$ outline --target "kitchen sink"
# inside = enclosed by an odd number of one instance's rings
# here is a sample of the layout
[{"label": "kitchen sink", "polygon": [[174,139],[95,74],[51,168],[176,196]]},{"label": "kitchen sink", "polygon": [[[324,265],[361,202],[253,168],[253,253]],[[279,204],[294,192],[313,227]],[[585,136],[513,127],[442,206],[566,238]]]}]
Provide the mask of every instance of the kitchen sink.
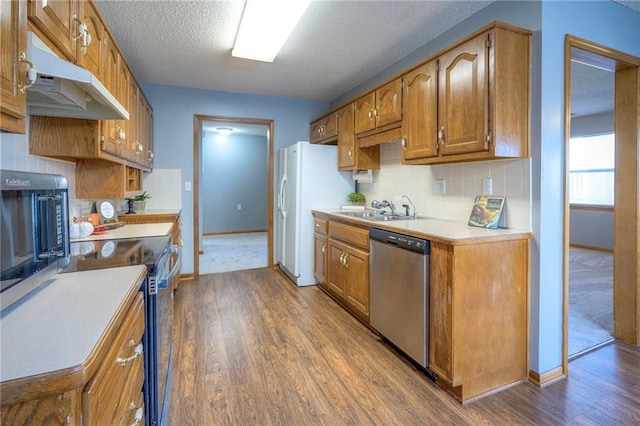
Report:
[{"label": "kitchen sink", "polygon": [[366,210],[364,211],[357,211],[335,212],[337,214],[350,217],[368,220],[373,221],[386,221],[405,220],[426,219],[422,216],[415,216],[417,217],[394,214],[384,213],[372,210]]}]

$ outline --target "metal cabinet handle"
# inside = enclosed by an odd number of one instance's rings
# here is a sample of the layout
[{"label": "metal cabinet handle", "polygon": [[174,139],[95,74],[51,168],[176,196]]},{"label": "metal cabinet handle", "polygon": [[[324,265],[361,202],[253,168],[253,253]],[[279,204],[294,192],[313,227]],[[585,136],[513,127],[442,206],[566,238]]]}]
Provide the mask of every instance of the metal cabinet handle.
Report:
[{"label": "metal cabinet handle", "polygon": [[351,159],[353,156],[352,150],[350,149],[349,148],[348,155]]},{"label": "metal cabinet handle", "polygon": [[348,268],[349,264],[348,266],[348,253],[345,253],[344,256],[344,260],[343,264],[345,268]]},{"label": "metal cabinet handle", "polygon": [[379,116],[378,108],[376,108],[372,111],[374,112],[374,116],[376,119],[380,117]]},{"label": "metal cabinet handle", "polygon": [[322,248],[322,252],[324,256],[326,248],[326,244],[327,243],[323,244]]},{"label": "metal cabinet handle", "polygon": [[25,52],[22,52],[19,57],[19,61],[25,63],[29,66],[26,73],[26,84],[18,86],[19,91],[23,94],[31,87],[35,84],[37,76],[37,71],[36,67],[32,62],[27,59]]},{"label": "metal cabinet handle", "polygon": [[[142,343],[138,343],[135,347],[134,352],[131,356],[124,358],[117,358],[115,363],[119,363],[123,368],[128,362],[132,361],[141,355],[142,355],[143,351],[143,347]],[[132,340],[132,341],[128,342],[130,347],[136,345],[136,342]]]},{"label": "metal cabinet handle", "polygon": [[373,110],[371,110],[368,112],[368,116],[370,120],[373,120],[374,119],[373,114]]},{"label": "metal cabinet handle", "polygon": [[407,141],[407,136],[404,136],[402,139],[402,146],[403,150],[406,150],[407,148],[406,139]]},{"label": "metal cabinet handle", "polygon": [[445,129],[443,125],[440,130],[438,132],[437,137],[438,135],[438,140],[440,144],[444,144],[444,135]]},{"label": "metal cabinet handle", "polygon": [[130,425],[132,426],[136,426],[141,423],[141,422],[143,418],[143,414],[144,412],[142,407],[138,407],[132,402],[129,407],[131,410],[135,409],[134,421],[135,422]]}]

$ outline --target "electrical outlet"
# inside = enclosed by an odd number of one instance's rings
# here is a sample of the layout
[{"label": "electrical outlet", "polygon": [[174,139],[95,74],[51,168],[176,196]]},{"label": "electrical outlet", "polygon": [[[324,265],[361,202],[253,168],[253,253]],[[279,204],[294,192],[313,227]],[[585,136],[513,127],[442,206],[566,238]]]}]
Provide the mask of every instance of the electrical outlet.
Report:
[{"label": "electrical outlet", "polygon": [[483,178],[482,181],[482,195],[492,195],[492,178],[488,177],[490,178]]},{"label": "electrical outlet", "polygon": [[242,205],[241,204],[237,204],[237,209],[239,212],[242,208]]},{"label": "electrical outlet", "polygon": [[445,194],[446,192],[446,183],[445,179],[437,179],[433,181],[433,192],[437,194]]},{"label": "electrical outlet", "polygon": [[185,182],[185,191],[189,192],[190,190],[191,192],[192,188],[191,182]]}]

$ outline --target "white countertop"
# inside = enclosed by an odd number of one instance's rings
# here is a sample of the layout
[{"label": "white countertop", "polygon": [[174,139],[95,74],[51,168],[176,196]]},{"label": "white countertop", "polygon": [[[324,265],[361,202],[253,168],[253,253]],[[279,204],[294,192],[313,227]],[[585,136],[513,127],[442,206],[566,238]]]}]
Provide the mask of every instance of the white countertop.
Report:
[{"label": "white countertop", "polygon": [[107,230],[106,234],[96,235],[91,235],[87,237],[71,239],[71,242],[84,241],[91,241],[115,239],[134,238],[150,237],[154,236],[171,235],[173,224],[169,222],[166,223],[148,224],[129,224],[115,229]]},{"label": "white countertop", "polygon": [[109,269],[106,275],[103,270],[57,274],[33,292],[5,310],[0,319],[1,341],[0,354],[1,359],[0,374],[0,381],[4,381],[57,371],[79,366],[87,359],[125,301],[128,294],[140,285],[139,278],[144,277],[146,270],[143,265]]},{"label": "white countertop", "polygon": [[337,218],[367,225],[372,228],[378,228],[436,241],[439,241],[455,245],[476,243],[480,240],[490,241],[495,240],[527,238],[531,237],[531,231],[516,229],[490,229],[470,226],[465,222],[452,221],[443,219],[429,218],[403,220],[399,219],[391,221],[378,221],[355,218],[340,214],[340,210],[315,210],[321,213],[330,214]]}]

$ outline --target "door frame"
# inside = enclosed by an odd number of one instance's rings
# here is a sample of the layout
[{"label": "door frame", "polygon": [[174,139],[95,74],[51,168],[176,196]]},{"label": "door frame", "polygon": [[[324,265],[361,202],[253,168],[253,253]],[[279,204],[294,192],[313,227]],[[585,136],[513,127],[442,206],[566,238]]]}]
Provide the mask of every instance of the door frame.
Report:
[{"label": "door frame", "polygon": [[[565,131],[564,135],[565,157],[563,259],[563,366],[564,374],[568,374],[569,261],[569,149],[571,114],[571,70],[572,48],[580,49],[581,59],[585,63],[615,72],[615,96],[614,109],[616,157],[615,165],[614,238],[614,272],[613,285],[614,337],[635,345],[640,344],[640,266],[638,252],[640,246],[639,211],[638,206],[640,195],[638,181],[640,174],[639,150],[640,140],[640,58],[595,43],[572,35],[566,35],[565,40]],[[633,143],[621,143],[628,140]]]},{"label": "door frame", "polygon": [[263,119],[217,116],[194,114],[193,129],[194,133],[193,146],[193,220],[194,250],[193,254],[194,258],[194,278],[199,278],[200,232],[200,219],[199,214],[200,196],[199,192],[200,172],[201,132],[202,122],[213,121],[259,125],[264,125],[268,127],[267,170],[267,189],[268,193],[267,202],[267,266],[273,268],[273,181],[274,123],[272,119]]}]

